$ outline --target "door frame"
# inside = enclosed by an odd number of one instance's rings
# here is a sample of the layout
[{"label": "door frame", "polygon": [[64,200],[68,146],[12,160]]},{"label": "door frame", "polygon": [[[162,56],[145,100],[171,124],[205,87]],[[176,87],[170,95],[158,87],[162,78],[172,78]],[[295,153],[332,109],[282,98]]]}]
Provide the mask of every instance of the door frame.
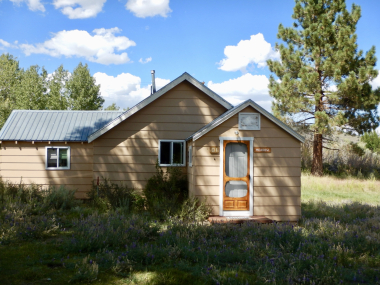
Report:
[{"label": "door frame", "polygon": [[[219,137],[220,143],[220,160],[219,183],[219,216],[253,216],[253,158],[253,147],[254,137]],[[250,142],[249,146],[250,148],[249,153],[250,151],[250,164],[249,162],[250,167],[249,171],[250,175],[249,192],[249,211],[224,211],[223,206],[223,197],[224,191],[223,178],[224,162],[223,164],[224,158],[224,140],[246,141]]]}]

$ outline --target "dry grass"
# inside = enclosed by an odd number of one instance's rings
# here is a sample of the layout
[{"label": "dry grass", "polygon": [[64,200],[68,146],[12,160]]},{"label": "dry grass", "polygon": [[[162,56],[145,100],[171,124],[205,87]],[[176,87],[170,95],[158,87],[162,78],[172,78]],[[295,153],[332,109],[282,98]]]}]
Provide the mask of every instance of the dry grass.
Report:
[{"label": "dry grass", "polygon": [[330,176],[316,177],[309,174],[302,174],[302,201],[317,200],[340,202],[348,202],[350,201],[373,204],[380,204],[380,181],[376,180],[372,180],[349,178],[342,179]]}]

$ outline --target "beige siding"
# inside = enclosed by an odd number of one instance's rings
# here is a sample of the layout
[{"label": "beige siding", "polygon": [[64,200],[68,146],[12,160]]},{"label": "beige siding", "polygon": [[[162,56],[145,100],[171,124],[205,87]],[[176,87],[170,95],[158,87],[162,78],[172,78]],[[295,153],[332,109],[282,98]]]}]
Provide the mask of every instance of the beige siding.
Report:
[{"label": "beige siding", "polygon": [[[117,182],[123,183],[136,188],[143,188],[146,182],[155,172],[155,164],[158,158],[158,139],[170,139],[183,140],[226,111],[224,107],[187,82],[183,82],[150,104],[139,111],[123,122],[94,141],[94,177],[105,177]],[[188,175],[190,192],[193,192],[193,168],[187,166],[185,170]]]},{"label": "beige siding", "polygon": [[[254,153],[253,157],[254,175],[253,179],[254,189],[254,215],[264,215],[270,218],[281,221],[295,221],[299,219],[300,215],[300,187],[301,183],[300,142],[288,133],[263,116],[261,116],[261,130],[257,131],[246,131],[238,130],[238,115],[235,115],[194,142],[193,175],[194,184],[193,194],[207,200],[214,210],[213,214],[219,215],[219,175],[220,155],[211,155],[209,151],[209,146],[219,146],[219,137],[236,137],[235,131],[239,131],[239,137],[254,137],[254,147],[271,147],[271,153]],[[248,107],[241,112],[256,112],[253,108]]]},{"label": "beige siding", "polygon": [[[70,143],[66,144],[62,143],[54,142],[50,144],[44,143],[18,142],[18,145],[13,142],[2,142],[2,146],[0,154],[1,159],[0,164],[2,178],[13,183],[20,183],[21,179],[23,183],[28,184],[34,183],[42,185],[42,187],[47,187],[52,184],[56,186],[65,185],[68,187],[77,189],[77,198],[86,198],[86,194],[91,188],[93,176],[93,144]],[[70,170],[45,170],[45,146],[70,146],[71,155],[70,160]]]}]

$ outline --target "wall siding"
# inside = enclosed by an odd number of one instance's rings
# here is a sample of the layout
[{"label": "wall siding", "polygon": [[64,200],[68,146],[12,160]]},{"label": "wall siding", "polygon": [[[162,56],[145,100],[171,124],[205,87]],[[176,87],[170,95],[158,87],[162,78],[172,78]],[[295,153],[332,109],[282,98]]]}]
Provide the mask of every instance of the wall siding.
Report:
[{"label": "wall siding", "polygon": [[[253,169],[254,175],[253,179],[254,187],[254,215],[264,215],[270,218],[280,221],[296,221],[300,218],[301,174],[300,151],[300,142],[288,133],[263,116],[261,116],[261,130],[257,131],[248,131],[238,130],[238,113],[194,142],[193,153],[194,156],[193,161],[193,194],[203,199],[207,199],[208,203],[212,206],[213,214],[219,215],[219,178],[220,154],[211,155],[209,151],[209,146],[219,146],[219,137],[236,137],[235,131],[239,131],[239,137],[254,137],[254,147],[271,147],[271,153],[254,153],[253,158]],[[240,112],[258,112],[250,107],[248,107]]]},{"label": "wall siding", "polygon": [[[87,198],[86,194],[91,188],[93,177],[93,144],[83,143],[72,143],[52,142],[51,144],[39,142],[33,144],[30,142],[9,142],[3,141],[0,153],[0,161],[1,175],[3,180],[18,184],[22,179],[22,182],[28,185],[33,183],[41,185],[42,188],[46,188],[50,185],[56,186],[65,185],[69,188],[77,189],[76,198]],[[70,146],[71,155],[70,159],[71,161],[69,170],[45,170],[45,147],[50,147],[52,146]]]},{"label": "wall siding", "polygon": [[[205,125],[226,111],[224,107],[187,82],[183,82],[106,133],[94,141],[94,179],[104,177],[108,178],[116,182],[123,183],[129,186],[140,189],[144,187],[147,180],[155,174],[155,164],[158,158],[158,139],[171,139],[184,140]],[[189,191],[193,193],[193,167],[188,167],[188,147],[187,148],[186,160],[187,166],[184,170],[189,175]]]}]

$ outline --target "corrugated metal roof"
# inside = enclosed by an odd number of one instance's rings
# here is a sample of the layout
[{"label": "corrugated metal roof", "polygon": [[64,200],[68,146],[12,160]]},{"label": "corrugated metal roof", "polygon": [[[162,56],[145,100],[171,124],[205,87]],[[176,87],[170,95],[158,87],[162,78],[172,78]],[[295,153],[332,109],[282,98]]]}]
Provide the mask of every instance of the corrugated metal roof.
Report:
[{"label": "corrugated metal roof", "polygon": [[87,141],[89,135],[98,130],[122,114],[124,111],[63,111],[59,110],[55,111],[35,110],[13,110],[0,132],[0,140],[3,141]]}]

